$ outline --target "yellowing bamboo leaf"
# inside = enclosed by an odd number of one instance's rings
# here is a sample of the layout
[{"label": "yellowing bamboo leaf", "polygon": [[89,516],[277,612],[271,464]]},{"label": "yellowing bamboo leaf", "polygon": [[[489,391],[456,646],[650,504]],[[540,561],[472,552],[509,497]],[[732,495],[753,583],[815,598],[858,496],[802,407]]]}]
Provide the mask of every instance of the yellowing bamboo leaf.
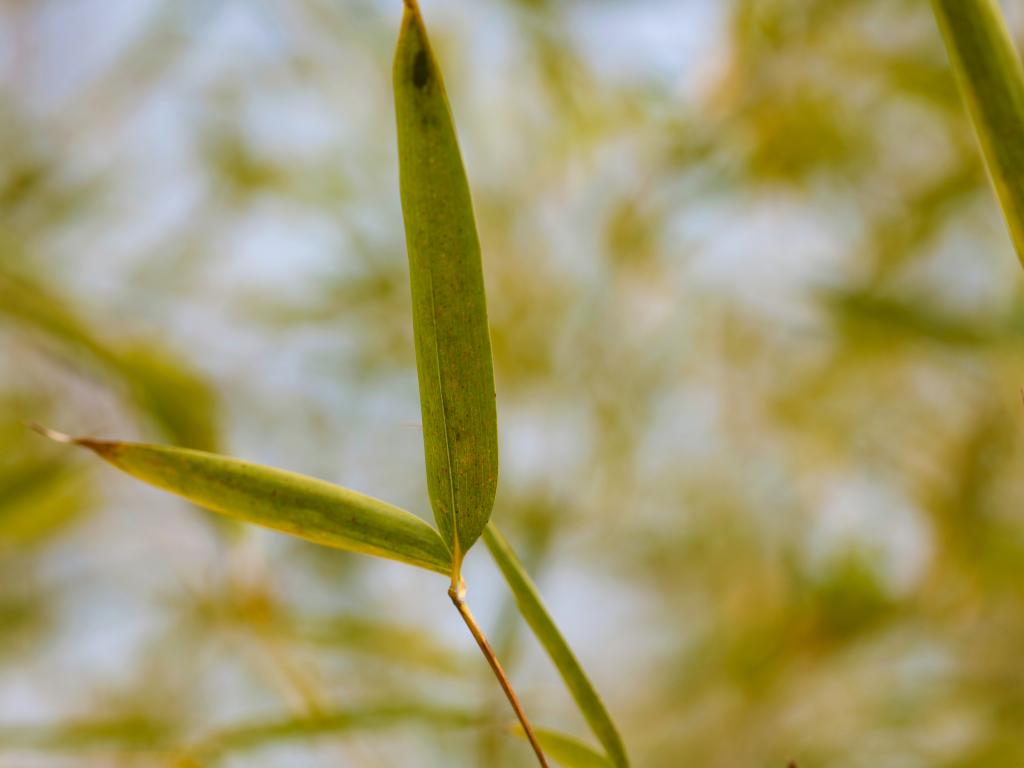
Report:
[{"label": "yellowing bamboo leaf", "polygon": [[[535,734],[543,749],[546,756],[563,768],[614,768],[613,764],[604,755],[577,739],[562,733],[546,729],[535,729]],[[516,734],[525,738],[525,734],[520,726],[514,728]]]},{"label": "yellowing bamboo leaf", "polygon": [[[628,766],[628,760],[622,740],[614,723],[595,689],[545,607],[535,586],[507,541],[492,522],[483,533],[484,541],[499,567],[514,596],[520,612],[555,665],[588,724],[607,752],[611,765],[621,768]],[[542,745],[547,752],[548,746],[541,740]]]},{"label": "yellowing bamboo leaf", "polygon": [[1024,263],[1024,68],[1005,25],[997,0],[933,0],[933,9],[944,38],[957,80],[972,119],[987,166],[1019,257]]},{"label": "yellowing bamboo leaf", "polygon": [[414,1],[407,0],[393,69],[402,203],[411,279],[414,329],[429,494],[437,525],[453,553],[453,580],[457,580],[463,555],[478,538],[491,515],[496,487],[498,466],[495,393],[480,252],[469,191],[440,69],[430,48],[424,24]]},{"label": "yellowing bamboo leaf", "polygon": [[431,526],[414,515],[377,499],[307,476],[205,452],[154,445],[71,437],[37,426],[38,431],[56,441],[84,446],[121,470],[149,484],[168,491],[212,511],[277,530],[320,544],[389,558],[449,575],[452,557],[443,541]]}]

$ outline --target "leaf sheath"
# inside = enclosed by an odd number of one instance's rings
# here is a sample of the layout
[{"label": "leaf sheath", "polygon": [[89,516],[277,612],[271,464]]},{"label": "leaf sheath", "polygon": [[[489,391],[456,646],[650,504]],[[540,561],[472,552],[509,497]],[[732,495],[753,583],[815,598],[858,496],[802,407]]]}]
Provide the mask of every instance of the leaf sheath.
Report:
[{"label": "leaf sheath", "polygon": [[614,723],[595,689],[544,605],[535,586],[510,546],[492,522],[486,528],[483,535],[485,543],[495,560],[514,596],[520,612],[555,665],[591,729],[605,749],[612,764],[618,768],[625,768],[629,763],[622,740]]}]

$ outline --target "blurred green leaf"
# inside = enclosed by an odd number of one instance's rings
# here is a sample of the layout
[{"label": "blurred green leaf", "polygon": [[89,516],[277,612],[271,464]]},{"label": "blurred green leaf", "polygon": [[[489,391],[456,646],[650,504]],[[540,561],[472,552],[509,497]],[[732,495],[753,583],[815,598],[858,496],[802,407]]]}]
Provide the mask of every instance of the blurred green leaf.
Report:
[{"label": "blurred green leaf", "polygon": [[9,749],[13,748],[80,752],[93,749],[113,750],[166,749],[172,739],[165,723],[142,717],[95,720],[84,720],[53,725],[23,726],[8,725],[0,726],[0,744]]},{"label": "blurred green leaf", "polygon": [[0,313],[67,349],[83,356],[123,383],[140,410],[153,421],[162,434],[177,444],[196,449],[213,450],[217,444],[216,398],[207,383],[180,360],[151,340],[115,341],[95,328],[75,311],[70,300],[53,292],[25,275],[0,272]]},{"label": "blurred green leaf", "polygon": [[[535,729],[535,733],[547,756],[564,768],[613,768],[614,764],[603,755],[576,738],[557,732],[545,729]],[[518,735],[525,737],[521,727],[516,726],[515,731]]]},{"label": "blurred green leaf", "polygon": [[944,38],[952,65],[969,111],[997,194],[1003,209],[1019,258],[1024,262],[1024,69],[1005,24],[997,0],[933,0],[933,8]]},{"label": "blurred green leaf", "polygon": [[467,710],[443,707],[426,702],[391,704],[339,712],[331,712],[305,717],[258,721],[226,727],[204,739],[189,751],[202,766],[217,762],[227,753],[254,749],[292,740],[300,740],[361,730],[384,728],[410,721],[418,721],[435,725],[452,727],[477,725],[482,721],[478,714]]},{"label": "blurred green leaf", "polygon": [[143,481],[185,498],[201,507],[247,522],[254,523],[328,546],[380,556],[448,574],[451,566],[450,554],[437,532],[413,514],[368,496],[319,480],[288,471],[253,464],[229,457],[192,450],[145,444],[74,438],[40,428],[42,432],[53,439],[86,447],[113,465]]},{"label": "blurred green leaf", "polygon": [[924,341],[951,348],[975,349],[987,347],[1010,336],[1005,321],[1002,325],[974,316],[957,316],[927,296],[895,296],[872,290],[844,289],[823,292],[820,296],[822,304],[834,318],[838,330],[849,341],[861,341],[874,349],[882,349],[901,341]]},{"label": "blurred green leaf", "polygon": [[497,482],[498,462],[495,393],[480,252],[471,200],[441,73],[430,47],[423,22],[415,3],[407,3],[394,61],[394,84],[402,203],[410,268],[414,327],[429,493],[438,527],[453,552],[453,578],[457,581],[463,556],[480,535],[491,514]]},{"label": "blurred green leaf", "polygon": [[146,415],[151,418],[166,436],[177,445],[200,450],[215,450],[219,442],[216,394],[208,383],[167,351],[150,343],[135,342],[118,348],[114,367],[117,374],[126,381],[131,389],[133,399]]},{"label": "blurred green leaf", "polygon": [[294,633],[299,639],[325,648],[336,647],[343,649],[345,653],[379,657],[390,666],[418,667],[444,673],[458,673],[466,668],[461,659],[448,648],[423,630],[387,621],[354,615],[316,617],[302,616],[293,618]]},{"label": "blurred green leaf", "polygon": [[607,751],[613,765],[621,767],[629,765],[622,739],[614,723],[595,689],[544,605],[532,581],[509,544],[492,522],[484,530],[484,540],[514,595],[520,612],[555,665],[591,729]]},{"label": "blurred green leaf", "polygon": [[0,659],[6,666],[24,659],[23,654],[32,652],[45,644],[54,628],[54,590],[41,586],[31,574],[26,574],[26,567],[31,567],[31,563],[24,559],[0,557]]},{"label": "blurred green leaf", "polygon": [[49,535],[62,529],[85,509],[89,500],[85,479],[78,470],[62,463],[50,462],[26,463],[0,471],[0,555],[6,546],[22,548],[29,544],[46,539]]}]

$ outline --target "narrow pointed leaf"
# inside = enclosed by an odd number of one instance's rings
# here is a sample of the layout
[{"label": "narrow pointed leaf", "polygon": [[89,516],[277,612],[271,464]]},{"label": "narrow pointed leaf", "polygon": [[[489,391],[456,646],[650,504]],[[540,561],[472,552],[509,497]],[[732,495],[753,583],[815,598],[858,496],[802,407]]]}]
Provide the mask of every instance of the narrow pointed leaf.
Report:
[{"label": "narrow pointed leaf", "polygon": [[[575,738],[562,733],[546,729],[534,729],[535,734],[546,756],[562,768],[614,768],[613,764],[602,754],[590,746]],[[519,736],[526,738],[522,728],[517,725],[514,730]]]},{"label": "narrow pointed leaf", "polygon": [[415,2],[407,0],[393,69],[402,204],[410,268],[414,329],[429,495],[439,530],[454,553],[454,575],[457,579],[462,557],[480,535],[492,511],[498,468],[495,393],[480,252],[469,191],[441,73],[428,42],[425,27]]},{"label": "narrow pointed leaf", "polygon": [[595,689],[544,605],[535,586],[509,544],[493,523],[486,527],[483,538],[513,594],[520,612],[555,665],[594,734],[604,747],[612,765],[621,768],[628,766],[628,760],[622,740],[614,723]]},{"label": "narrow pointed leaf", "polygon": [[111,464],[142,481],[185,498],[201,507],[247,522],[258,524],[327,546],[389,558],[446,574],[450,573],[450,553],[435,529],[414,515],[377,499],[313,478],[220,455],[198,451],[154,445],[69,437],[40,427],[45,435],[60,442],[77,444],[89,449]]},{"label": "narrow pointed leaf", "polygon": [[1024,68],[1006,27],[997,0],[933,0],[933,7],[960,88],[972,119],[987,166],[1019,257],[1024,263]]}]

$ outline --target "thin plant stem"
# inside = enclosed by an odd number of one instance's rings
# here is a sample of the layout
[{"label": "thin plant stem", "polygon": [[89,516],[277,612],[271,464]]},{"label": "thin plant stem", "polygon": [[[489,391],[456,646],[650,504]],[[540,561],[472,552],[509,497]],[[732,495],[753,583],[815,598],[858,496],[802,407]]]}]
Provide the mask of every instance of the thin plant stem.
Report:
[{"label": "thin plant stem", "polygon": [[550,768],[546,758],[512,685],[484,634],[465,601],[465,585],[461,583],[458,588],[452,586],[448,591],[449,596],[477,643],[488,662],[516,715],[531,746],[542,768]]}]

